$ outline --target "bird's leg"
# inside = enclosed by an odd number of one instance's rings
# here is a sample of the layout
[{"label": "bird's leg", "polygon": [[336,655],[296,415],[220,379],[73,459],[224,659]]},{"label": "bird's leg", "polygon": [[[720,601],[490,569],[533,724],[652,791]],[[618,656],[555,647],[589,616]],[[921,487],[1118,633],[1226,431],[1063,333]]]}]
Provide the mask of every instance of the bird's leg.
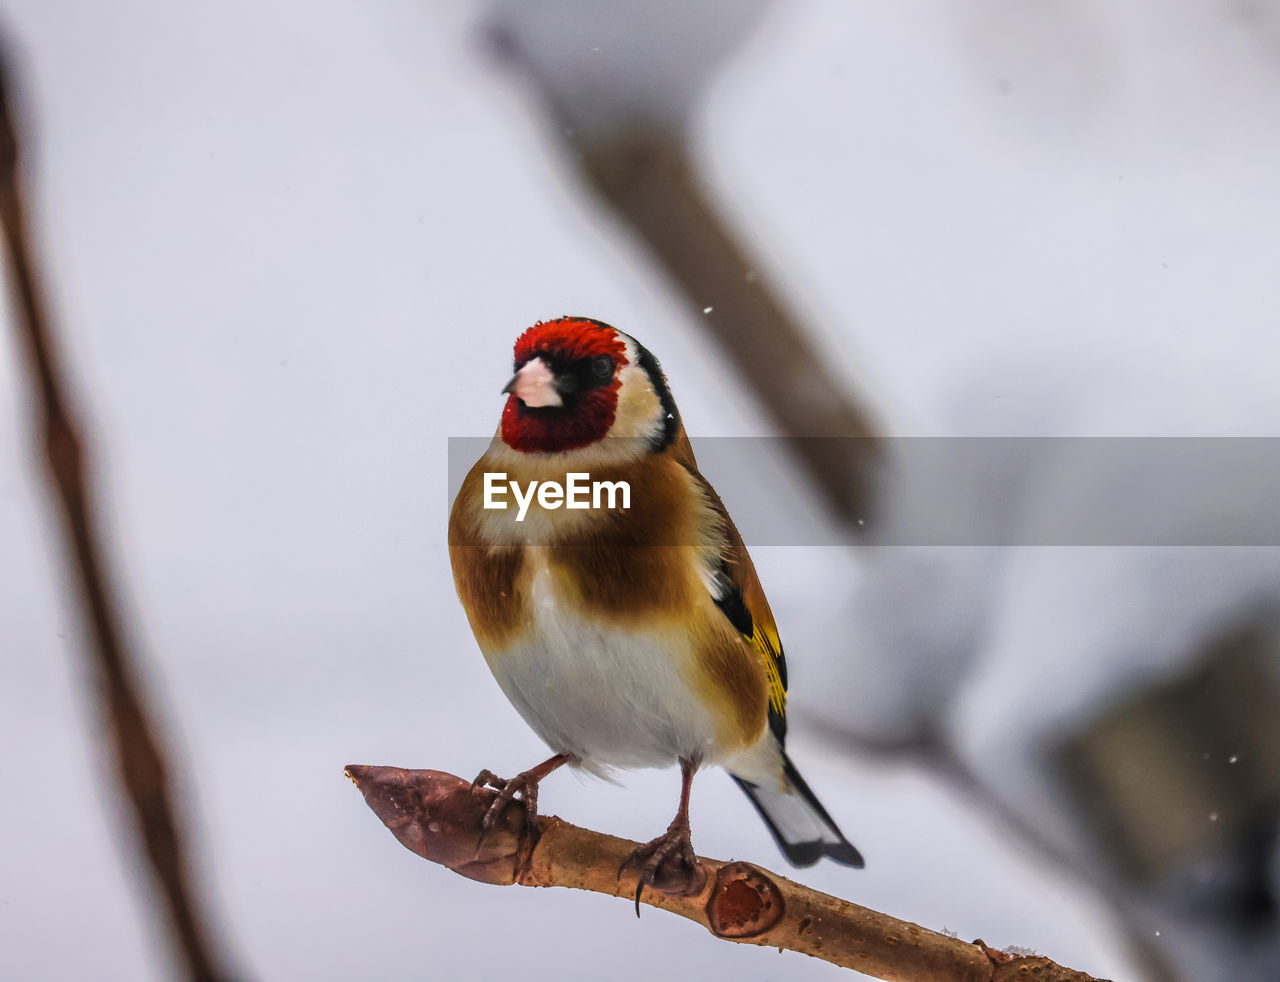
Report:
[{"label": "bird's leg", "polygon": [[493,788],[498,792],[486,812],[479,841],[482,843],[508,804],[518,798],[525,812],[527,827],[532,835],[536,837],[535,821],[537,814],[538,788],[540,781],[555,770],[574,759],[572,754],[558,754],[510,779],[501,779],[487,769],[481,771],[472,784],[472,788],[484,787]]},{"label": "bird's leg", "polygon": [[673,895],[690,895],[699,892],[705,883],[706,875],[699,865],[691,841],[689,817],[689,804],[692,780],[696,765],[692,760],[681,759],[682,789],[678,811],[665,834],[635,849],[620,866],[618,876],[630,868],[639,868],[639,879],[635,895],[636,912],[639,917],[641,895],[646,884]]}]

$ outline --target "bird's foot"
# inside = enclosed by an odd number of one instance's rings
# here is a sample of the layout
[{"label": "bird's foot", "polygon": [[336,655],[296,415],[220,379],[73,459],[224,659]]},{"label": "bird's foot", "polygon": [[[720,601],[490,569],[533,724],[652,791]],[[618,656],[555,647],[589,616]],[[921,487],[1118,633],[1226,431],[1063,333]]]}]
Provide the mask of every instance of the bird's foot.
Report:
[{"label": "bird's foot", "polygon": [[496,791],[482,821],[480,840],[481,844],[496,824],[510,802],[516,801],[522,806],[525,816],[526,828],[536,831],[536,824],[539,782],[542,776],[536,768],[521,773],[510,779],[503,779],[486,769],[481,771],[472,783],[472,789],[490,788]]},{"label": "bird's foot", "polygon": [[538,836],[537,817],[538,790],[540,781],[560,767],[575,762],[576,758],[570,753],[559,753],[538,765],[523,772],[510,779],[502,779],[487,769],[481,771],[471,785],[473,794],[482,789],[492,789],[498,793],[492,795],[481,824],[481,830],[477,844],[477,851],[482,846],[488,833],[495,827],[509,805],[516,801],[523,813],[526,833],[524,839],[529,855]]},{"label": "bird's foot", "polygon": [[672,895],[686,896],[700,892],[706,881],[706,871],[699,865],[691,842],[690,829],[687,823],[673,822],[665,834],[635,849],[619,867],[618,878],[629,869],[639,869],[639,878],[635,895],[635,908],[638,917],[640,910],[640,898],[646,885]]}]

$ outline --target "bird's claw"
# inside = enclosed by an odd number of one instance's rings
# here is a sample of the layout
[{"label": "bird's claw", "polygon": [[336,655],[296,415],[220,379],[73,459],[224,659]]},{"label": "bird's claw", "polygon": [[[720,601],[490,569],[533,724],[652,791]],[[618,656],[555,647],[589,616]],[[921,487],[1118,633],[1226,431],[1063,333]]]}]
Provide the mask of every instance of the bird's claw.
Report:
[{"label": "bird's claw", "polygon": [[527,828],[531,830],[536,828],[538,793],[538,780],[528,772],[523,772],[510,779],[503,779],[486,769],[480,772],[472,783],[472,789],[489,788],[497,791],[485,812],[477,845],[477,851],[482,846],[486,838],[497,823],[509,803],[518,800],[525,814]]},{"label": "bird's claw", "polygon": [[663,835],[637,848],[623,861],[618,870],[618,880],[629,869],[638,868],[639,874],[634,900],[637,918],[640,914],[640,899],[646,885],[668,894],[685,896],[699,892],[706,883],[706,873],[699,864],[692,846],[689,826],[674,824]]}]

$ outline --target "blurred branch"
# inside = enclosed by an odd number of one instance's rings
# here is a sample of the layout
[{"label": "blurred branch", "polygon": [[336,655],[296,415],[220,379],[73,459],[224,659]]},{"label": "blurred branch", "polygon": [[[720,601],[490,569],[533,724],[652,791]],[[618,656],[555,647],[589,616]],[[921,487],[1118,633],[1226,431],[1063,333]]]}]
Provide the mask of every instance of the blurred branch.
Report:
[{"label": "blurred branch", "polygon": [[491,5],[485,37],[496,56],[532,84],[546,110],[549,135],[559,143],[578,180],[595,194],[640,241],[683,298],[691,324],[714,341],[784,437],[851,437],[843,453],[834,454],[820,441],[789,441],[808,478],[839,519],[857,532],[870,515],[881,463],[876,424],[866,403],[854,395],[830,360],[770,285],[758,251],[741,241],[707,189],[688,138],[690,109],[700,102],[719,68],[753,32],[766,3],[737,2],[690,17],[688,5],[672,0],[642,5],[500,0]]},{"label": "blurred branch", "polygon": [[[971,944],[819,892],[747,863],[698,859],[708,872],[704,889],[685,897],[647,890],[642,902],[697,922],[724,940],[793,950],[891,982],[1010,982],[1035,979],[1039,982],[1098,982],[1090,976],[1060,966],[1043,957],[1014,955],[992,949],[979,940]],[[538,817],[536,835],[528,835],[524,808],[517,802],[509,803],[496,827],[480,842],[481,822],[496,792],[439,771],[351,765],[346,770],[376,814],[403,845],[419,855],[470,878],[491,884],[571,887],[629,899],[636,893],[636,872],[617,872],[637,844],[571,825],[553,817]]]},{"label": "blurred branch", "polygon": [[170,799],[165,763],[144,704],[134,682],[135,667],[124,642],[114,602],[107,583],[88,484],[85,443],[71,407],[55,348],[27,226],[23,194],[18,179],[19,144],[9,108],[7,66],[0,62],[0,214],[18,307],[15,321],[35,384],[33,414],[44,451],[48,480],[61,508],[67,558],[75,571],[91,644],[86,650],[90,670],[100,679],[99,692],[126,797],[134,811],[139,835],[166,906],[173,941],[185,964],[188,978],[202,981],[229,978],[210,947]]},{"label": "blurred branch", "polygon": [[823,441],[788,440],[819,492],[847,525],[871,517],[880,451],[872,438],[876,429],[868,408],[851,395],[821,351],[770,288],[759,264],[733,236],[703,187],[682,135],[656,127],[632,126],[618,134],[577,138],[575,157],[591,186],[644,242],[686,298],[695,321],[715,341],[784,434],[795,437],[848,437],[846,454],[831,454]]}]

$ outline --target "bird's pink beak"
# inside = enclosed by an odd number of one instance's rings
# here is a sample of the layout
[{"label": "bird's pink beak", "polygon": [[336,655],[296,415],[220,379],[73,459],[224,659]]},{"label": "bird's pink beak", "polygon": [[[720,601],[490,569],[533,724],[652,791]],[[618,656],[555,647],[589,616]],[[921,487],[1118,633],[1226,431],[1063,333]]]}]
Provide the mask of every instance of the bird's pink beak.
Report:
[{"label": "bird's pink beak", "polygon": [[550,368],[541,358],[534,358],[523,365],[502,391],[514,395],[528,407],[559,407],[564,404],[555,383],[555,377]]}]

